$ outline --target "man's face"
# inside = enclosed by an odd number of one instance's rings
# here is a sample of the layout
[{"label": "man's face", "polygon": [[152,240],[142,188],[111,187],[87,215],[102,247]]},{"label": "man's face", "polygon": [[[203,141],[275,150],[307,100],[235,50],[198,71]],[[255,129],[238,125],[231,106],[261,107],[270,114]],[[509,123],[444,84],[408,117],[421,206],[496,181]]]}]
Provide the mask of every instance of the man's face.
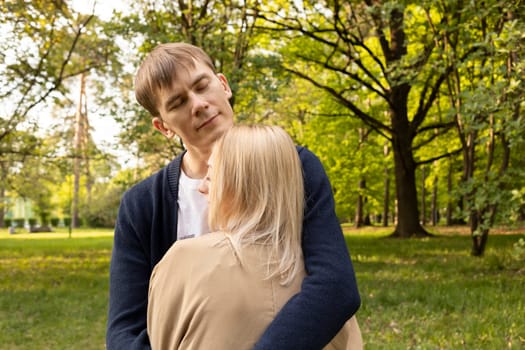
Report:
[{"label": "man's face", "polygon": [[179,136],[188,150],[195,150],[209,152],[213,144],[233,123],[233,111],[229,102],[232,92],[225,77],[220,74],[216,74],[207,66],[199,62],[195,62],[195,68],[187,71],[181,69],[170,88],[164,88],[159,91],[159,108],[160,116],[153,119],[154,127],[168,137]]}]

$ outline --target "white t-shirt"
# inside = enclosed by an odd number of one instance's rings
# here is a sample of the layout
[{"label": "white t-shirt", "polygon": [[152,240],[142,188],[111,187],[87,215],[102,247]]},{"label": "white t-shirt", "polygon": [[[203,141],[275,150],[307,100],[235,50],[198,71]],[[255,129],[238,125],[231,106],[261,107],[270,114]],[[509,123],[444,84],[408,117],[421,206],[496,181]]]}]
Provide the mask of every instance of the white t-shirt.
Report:
[{"label": "white t-shirt", "polygon": [[178,215],[177,240],[196,237],[209,232],[207,220],[208,212],[208,202],[207,197],[198,190],[202,180],[189,178],[181,169],[179,181],[178,204]]}]

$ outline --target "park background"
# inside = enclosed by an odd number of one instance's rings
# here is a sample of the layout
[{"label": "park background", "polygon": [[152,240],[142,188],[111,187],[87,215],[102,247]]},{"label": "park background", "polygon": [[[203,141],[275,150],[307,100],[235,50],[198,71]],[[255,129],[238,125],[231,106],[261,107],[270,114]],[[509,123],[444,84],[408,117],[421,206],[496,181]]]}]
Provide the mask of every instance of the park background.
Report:
[{"label": "park background", "polygon": [[344,228],[357,273],[364,304],[359,313],[367,349],[516,348],[525,347],[524,303],[525,141],[524,92],[525,6],[519,1],[213,1],[119,1],[110,6],[96,1],[38,1],[4,0],[0,12],[0,278],[0,329],[0,348],[103,348],[107,298],[107,277],[114,222],[123,191],[166,164],[183,149],[178,140],[167,140],[153,130],[148,114],[134,100],[133,75],[144,55],[161,42],[183,41],[199,45],[210,53],[219,71],[226,75],[234,93],[232,102],[238,123],[269,123],[283,126],[298,144],[305,145],[319,156],[332,183],[338,216]]}]

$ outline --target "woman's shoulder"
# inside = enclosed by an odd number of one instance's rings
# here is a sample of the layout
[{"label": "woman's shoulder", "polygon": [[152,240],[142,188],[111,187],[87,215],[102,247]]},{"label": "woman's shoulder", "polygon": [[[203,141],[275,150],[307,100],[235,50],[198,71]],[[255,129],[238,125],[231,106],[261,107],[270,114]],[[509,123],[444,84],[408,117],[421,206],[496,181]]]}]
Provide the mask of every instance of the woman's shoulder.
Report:
[{"label": "woman's shoulder", "polygon": [[222,246],[226,247],[228,243],[225,234],[218,232],[210,233],[198,237],[185,239],[176,241],[169,249],[161,260],[157,265],[166,264],[170,264],[173,260],[180,261],[178,260],[197,261],[203,261],[203,259],[196,259],[196,257],[200,257],[204,258],[220,252]]}]

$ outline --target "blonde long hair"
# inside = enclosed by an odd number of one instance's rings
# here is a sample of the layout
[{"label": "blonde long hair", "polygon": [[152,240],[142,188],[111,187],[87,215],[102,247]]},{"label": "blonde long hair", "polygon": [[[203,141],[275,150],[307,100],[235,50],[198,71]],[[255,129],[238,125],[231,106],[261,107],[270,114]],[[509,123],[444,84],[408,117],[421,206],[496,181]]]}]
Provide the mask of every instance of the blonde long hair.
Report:
[{"label": "blonde long hair", "polygon": [[284,286],[294,278],[302,264],[301,234],[304,210],[304,183],[301,164],[296,147],[288,134],[281,127],[262,125],[234,125],[217,142],[214,147],[210,172],[212,184],[209,193],[209,224],[211,229],[225,232],[231,235],[242,262],[242,246],[251,243],[262,243],[271,245],[271,253],[268,263],[269,277],[279,275]]}]

